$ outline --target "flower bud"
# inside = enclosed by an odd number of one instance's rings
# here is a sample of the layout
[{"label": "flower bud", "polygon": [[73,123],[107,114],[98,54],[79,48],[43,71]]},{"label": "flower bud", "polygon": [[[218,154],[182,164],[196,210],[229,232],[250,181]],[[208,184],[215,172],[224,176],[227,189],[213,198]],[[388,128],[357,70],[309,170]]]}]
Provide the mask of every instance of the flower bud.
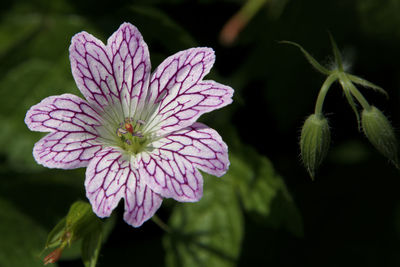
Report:
[{"label": "flower bud", "polygon": [[397,140],[393,129],[389,121],[383,114],[380,110],[373,106],[368,110],[364,109],[362,112],[361,119],[362,127],[365,134],[368,139],[378,151],[379,151],[387,158],[392,161],[392,163],[398,167],[398,155]]},{"label": "flower bud", "polygon": [[329,148],[330,142],[330,132],[328,122],[326,118],[321,114],[311,114],[306,120],[303,126],[301,133],[300,144],[301,154],[302,160],[312,179],[314,179],[315,171],[319,166],[322,162],[326,155]]},{"label": "flower bud", "polygon": [[[100,248],[103,233],[102,222],[93,212],[90,204],[82,201],[77,201],[72,204],[68,213],[53,229],[48,236],[45,248],[46,249],[57,247],[53,251],[44,258],[44,264],[54,263],[58,261],[64,249],[73,243],[78,240],[82,240],[81,254],[84,261],[85,266],[95,266]],[[86,262],[91,262],[90,265]]]}]

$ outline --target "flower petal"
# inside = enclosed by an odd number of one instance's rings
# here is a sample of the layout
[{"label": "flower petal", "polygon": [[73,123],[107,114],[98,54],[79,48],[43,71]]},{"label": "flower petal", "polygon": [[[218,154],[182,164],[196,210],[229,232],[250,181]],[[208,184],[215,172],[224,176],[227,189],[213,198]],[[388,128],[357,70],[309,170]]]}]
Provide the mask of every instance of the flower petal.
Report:
[{"label": "flower petal", "polygon": [[94,157],[97,152],[101,150],[101,145],[94,145],[96,136],[89,133],[63,132],[53,132],[46,136],[36,143],[33,150],[33,154],[36,161],[46,167],[53,168],[72,169],[82,167],[86,167],[91,159]]},{"label": "flower petal", "polygon": [[120,151],[113,148],[108,147],[99,152],[89,164],[86,173],[85,188],[86,186],[86,194],[92,206],[94,212],[100,217],[109,217],[112,211],[118,204],[121,198],[125,198],[125,212],[124,217],[127,222],[133,226],[138,227],[145,221],[152,217],[161,204],[162,198],[145,185],[141,181],[136,172],[132,170],[128,159],[124,158]]},{"label": "flower petal", "polygon": [[[156,193],[152,190],[139,179],[139,176],[136,172],[135,176],[131,176],[127,182],[127,187],[125,197],[125,205],[124,220],[129,224],[135,227],[142,226],[143,222],[151,218],[161,205],[162,201],[162,197]],[[132,174],[135,172],[131,172]]]},{"label": "flower petal", "polygon": [[136,27],[128,23],[123,23],[117,31],[109,38],[106,46],[99,40],[87,32],[82,32],[77,34],[72,38],[70,48],[70,57],[72,72],[78,87],[87,100],[98,108],[106,110],[110,107],[117,110],[117,114],[122,114],[125,116],[131,116],[132,112],[136,109],[137,103],[140,98],[145,98],[148,86],[151,66],[147,44],[143,40],[142,36]]},{"label": "flower petal", "polygon": [[69,94],[62,94],[64,95],[47,97],[38,104],[30,108],[25,117],[25,122],[32,131],[52,132],[35,144],[33,152],[34,157],[38,163],[50,168],[57,168],[70,169],[88,166],[87,165],[89,161],[102,147],[95,141],[98,136],[96,128],[100,125],[98,114],[92,109],[86,101],[76,96]]},{"label": "flower petal", "polygon": [[100,125],[98,113],[92,109],[86,101],[72,94],[65,94],[58,96],[51,96],[44,99],[38,104],[30,108],[25,117],[25,122],[30,130],[42,132],[71,132],[84,134],[89,133],[93,135],[97,135],[96,127]]},{"label": "flower petal", "polygon": [[160,134],[166,134],[183,128],[192,125],[197,119],[202,114],[232,103],[233,88],[212,81],[202,81],[203,77],[209,72],[215,60],[214,51],[210,48],[193,48],[179,52],[165,60],[160,65],[152,75],[150,85],[148,96],[148,100],[149,106],[154,105],[149,109],[149,116],[153,115],[152,117],[146,118],[149,122],[148,128],[160,127]]},{"label": "flower petal", "polygon": [[152,144],[154,150],[150,153],[143,154],[139,163],[139,172],[141,177],[150,188],[164,197],[171,197],[179,201],[197,201],[202,197],[203,180],[201,175],[197,168],[208,173],[219,176],[223,175],[228,170],[229,162],[226,145],[216,131],[200,123],[196,123],[191,126],[176,132]]}]

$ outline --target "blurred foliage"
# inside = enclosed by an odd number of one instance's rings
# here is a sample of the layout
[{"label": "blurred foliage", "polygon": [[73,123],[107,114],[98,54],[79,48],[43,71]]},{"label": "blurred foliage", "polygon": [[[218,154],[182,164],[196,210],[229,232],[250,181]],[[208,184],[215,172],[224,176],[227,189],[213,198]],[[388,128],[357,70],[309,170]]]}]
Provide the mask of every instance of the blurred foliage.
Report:
[{"label": "blurred foliage", "polygon": [[0,199],[0,233],[1,237],[0,248],[0,266],[13,266],[30,267],[43,266],[39,256],[42,245],[42,241],[46,234],[45,230],[33,220],[21,212],[14,206],[6,200]]},{"label": "blurred foliage", "polygon": [[[235,90],[234,103],[226,108],[204,115],[201,120],[217,130],[229,145],[231,164],[229,172],[220,179],[205,175],[204,196],[199,203],[178,203],[166,200],[158,213],[160,218],[167,222],[172,232],[164,234],[151,220],[136,230],[122,221],[123,203],[115,211],[116,223],[109,226],[110,236],[103,244],[97,266],[360,266],[395,266],[400,264],[399,207],[399,173],[371,148],[366,139],[360,138],[351,108],[344,105],[339,90],[331,90],[326,104],[332,133],[333,149],[320,170],[318,182],[311,183],[299,160],[298,133],[306,115],[312,111],[323,77],[312,70],[299,52],[277,43],[283,39],[300,43],[317,59],[330,63],[331,49],[326,39],[328,29],[352,57],[343,59],[351,64],[354,72],[388,90],[389,100],[368,91],[365,96],[388,115],[396,129],[400,123],[400,114],[398,109],[400,84],[399,23],[400,4],[398,0],[270,1],[257,12],[229,47],[221,45],[218,37],[223,26],[246,2],[241,0],[117,0],[113,1],[43,0],[7,0],[0,3],[0,267],[41,266],[40,252],[46,242],[46,235],[64,216],[74,201],[86,199],[83,185],[85,170],[47,170],[33,161],[32,146],[44,135],[29,131],[24,123],[26,111],[47,96],[68,93],[80,95],[71,75],[68,54],[70,39],[76,33],[85,29],[105,42],[124,20],[138,26],[149,46],[153,69],[166,57],[180,50],[195,46],[212,46],[216,52],[216,65],[207,77],[232,86]],[[82,266],[78,244],[65,251],[58,266]]]}]

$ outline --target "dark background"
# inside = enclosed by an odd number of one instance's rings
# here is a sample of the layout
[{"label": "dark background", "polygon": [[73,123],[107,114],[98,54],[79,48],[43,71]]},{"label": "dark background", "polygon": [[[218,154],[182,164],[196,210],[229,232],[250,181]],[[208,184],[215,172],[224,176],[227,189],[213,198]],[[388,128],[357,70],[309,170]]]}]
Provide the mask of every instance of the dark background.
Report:
[{"label": "dark background", "polygon": [[[29,23],[28,15],[41,17],[41,26],[7,46],[0,46],[0,93],[2,104],[0,121],[3,126],[0,154],[1,173],[0,196],[9,200],[36,221],[49,230],[67,210],[73,200],[84,197],[83,180],[84,170],[79,170],[72,175],[80,176],[71,186],[67,178],[47,188],[40,179],[48,181],[55,177],[67,176],[72,173],[35,167],[30,151],[39,134],[25,142],[28,129],[23,126],[12,126],[9,113],[14,121],[22,118],[27,109],[47,95],[58,94],[35,88],[35,63],[26,75],[16,69],[31,58],[39,58],[53,62],[67,74],[47,74],[54,77],[38,84],[52,88],[74,87],[72,76],[68,76],[69,66],[67,50],[72,34],[85,29],[104,41],[126,20],[138,27],[149,47],[153,69],[166,57],[180,50],[196,46],[212,46],[216,53],[216,63],[209,78],[231,86],[235,89],[234,103],[228,107],[204,116],[201,120],[218,130],[229,146],[233,135],[238,136],[241,144],[250,146],[260,154],[270,159],[276,170],[283,178],[302,218],[303,235],[297,236],[283,228],[270,226],[245,213],[244,233],[240,253],[235,264],[239,266],[398,266],[400,262],[400,218],[399,193],[400,183],[398,170],[376,151],[357,127],[356,117],[343,96],[340,85],[335,82],[327,96],[323,109],[331,125],[332,141],[330,150],[313,183],[301,163],[298,144],[300,129],[306,117],[313,112],[317,95],[325,77],[313,69],[296,47],[279,44],[280,39],[298,42],[321,63],[329,65],[333,58],[328,32],[333,35],[347,62],[351,65],[350,71],[384,88],[389,93],[389,99],[369,89],[360,88],[367,100],[384,111],[398,132],[400,121],[399,113],[400,63],[400,0],[340,0],[332,1],[310,0],[288,0],[279,15],[270,15],[276,9],[278,0],[268,1],[246,25],[233,44],[226,46],[219,43],[219,35],[223,26],[241,7],[245,1],[234,0],[202,1],[165,0],[137,1],[4,1],[0,10],[1,38],[6,43],[18,34],[19,28],[10,26],[10,21],[17,25]],[[162,238],[165,233],[153,223],[149,221],[137,230],[122,221],[123,206],[119,205],[115,227],[102,248],[98,266],[163,266],[165,254]],[[168,202],[158,213],[163,220],[168,221],[173,205]],[[61,261],[58,266],[83,266],[79,258]],[[29,204],[19,198],[20,193],[41,207],[39,213],[31,209]],[[24,93],[17,94],[11,86],[19,86],[26,77]],[[70,192],[57,203],[58,192]],[[55,214],[52,220],[45,220],[46,211]],[[15,68],[13,79],[8,76]]]}]

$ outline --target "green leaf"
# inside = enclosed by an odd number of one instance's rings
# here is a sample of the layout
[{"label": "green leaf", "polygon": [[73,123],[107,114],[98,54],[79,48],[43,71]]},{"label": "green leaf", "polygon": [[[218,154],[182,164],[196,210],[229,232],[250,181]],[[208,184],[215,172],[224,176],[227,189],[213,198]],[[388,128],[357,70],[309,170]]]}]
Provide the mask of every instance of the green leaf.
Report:
[{"label": "green leaf", "polygon": [[[81,31],[85,22],[78,17],[71,18],[67,16],[56,16],[40,17],[28,14],[23,15],[15,14],[21,21],[27,25],[31,23],[30,18],[34,16],[36,20],[42,21],[39,28],[26,30],[26,35],[12,42],[12,47],[5,48],[1,61],[7,64],[0,64],[0,123],[2,127],[0,134],[0,153],[5,155],[9,164],[18,170],[36,170],[43,168],[36,164],[32,156],[32,149],[34,144],[43,134],[29,131],[24,122],[25,114],[30,107],[40,102],[43,98],[64,93],[72,93],[80,95],[72,77],[68,57],[68,48],[71,38],[76,32]],[[1,24],[3,35],[13,35],[13,25]]]},{"label": "green leaf", "polygon": [[190,266],[194,267],[207,266],[215,266],[226,267],[235,266],[239,255],[241,242],[243,235],[243,220],[242,215],[232,183],[229,177],[219,179],[208,175],[204,175],[205,180],[204,185],[204,196],[200,201],[192,204],[188,203],[178,204],[174,209],[169,222],[172,232],[166,235],[164,239],[164,246],[166,250],[166,265],[172,267]]},{"label": "green leaf", "polygon": [[303,226],[301,216],[283,180],[275,171],[271,163],[267,158],[260,155],[251,148],[243,147],[240,154],[231,152],[231,164],[229,172],[224,177],[229,176],[233,180],[238,191],[245,210],[247,212],[261,218],[265,222],[276,228],[284,227],[296,236],[303,236]]},{"label": "green leaf", "polygon": [[9,202],[0,198],[0,235],[1,239],[0,244],[0,266],[5,267],[42,267],[43,265],[40,258],[40,251],[46,239],[46,234],[43,228],[42,228],[34,221],[29,217],[22,213]]}]

